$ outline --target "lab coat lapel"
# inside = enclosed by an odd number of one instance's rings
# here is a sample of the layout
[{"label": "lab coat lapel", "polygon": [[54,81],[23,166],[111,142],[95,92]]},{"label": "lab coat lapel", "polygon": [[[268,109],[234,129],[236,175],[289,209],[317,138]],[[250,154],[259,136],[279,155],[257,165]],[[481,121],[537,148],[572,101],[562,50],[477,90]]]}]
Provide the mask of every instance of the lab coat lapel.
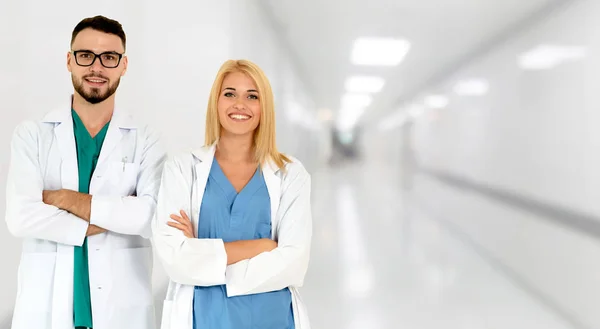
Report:
[{"label": "lab coat lapel", "polygon": [[[57,249],[56,266],[54,276],[54,290],[62,292],[53,294],[52,323],[52,328],[64,328],[72,325],[72,304],[73,286],[72,275],[73,277],[74,249],[72,246],[58,244]],[[55,124],[55,135],[60,152],[61,158],[61,180],[62,188],[78,191],[79,187],[78,170],[78,163],[72,118],[70,110],[67,106],[67,110],[60,110],[52,113],[46,117],[45,122]]]},{"label": "lab coat lapel", "polygon": [[199,215],[201,203],[211,167],[214,158],[215,148],[215,144],[210,147],[201,149],[193,152],[193,155],[200,161],[194,165],[192,181],[195,183],[193,184],[190,203],[192,212],[191,216],[193,223],[194,233],[197,234],[198,229]]},{"label": "lab coat lapel", "polygon": [[[100,164],[104,164],[111,154],[120,143],[123,137],[123,133],[121,128],[123,119],[121,115],[115,110],[107,131],[106,134],[105,139],[103,143],[98,161],[98,167]],[[124,159],[117,159],[124,162],[132,162],[134,159]]]},{"label": "lab coat lapel", "polygon": [[61,121],[56,123],[55,134],[59,148],[62,162],[61,167],[61,182],[63,188],[78,191],[79,187],[78,178],[78,165],[76,145],[71,113],[65,113],[61,115]]},{"label": "lab coat lapel", "polygon": [[280,198],[281,194],[281,178],[276,174],[279,172],[279,168],[273,163],[270,161],[263,165],[262,168],[263,174],[268,191],[270,199],[271,209],[271,216],[272,234],[273,238],[277,238],[277,236],[279,221],[277,214],[279,207]]}]

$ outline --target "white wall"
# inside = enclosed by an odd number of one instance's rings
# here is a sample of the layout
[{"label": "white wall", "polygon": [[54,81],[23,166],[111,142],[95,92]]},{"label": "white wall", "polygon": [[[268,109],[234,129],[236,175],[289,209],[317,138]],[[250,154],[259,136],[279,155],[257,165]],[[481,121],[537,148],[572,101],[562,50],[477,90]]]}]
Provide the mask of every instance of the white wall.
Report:
[{"label": "white wall", "polygon": [[[172,1],[106,1],[101,4],[64,0],[55,1],[26,0],[0,2],[0,29],[12,32],[0,34],[0,48],[4,50],[0,56],[0,88],[3,119],[0,125],[0,186],[5,186],[11,133],[15,126],[24,119],[40,117],[43,113],[64,102],[73,90],[65,62],[72,30],[80,19],[102,13],[123,23],[128,39],[129,70],[119,87],[117,103],[163,131],[165,145],[170,152],[203,144],[205,112],[209,91],[219,67],[226,59],[246,57],[254,60],[265,69],[275,89],[277,101],[278,139],[282,150],[300,158],[310,169],[318,165],[318,127],[300,126],[284,114],[284,104],[295,101],[308,117],[316,112],[310,95],[302,85],[295,68],[277,38],[269,32],[269,28],[255,2],[236,0],[212,2]],[[0,225],[0,244],[3,269],[0,279],[0,290],[4,296],[0,301],[0,328],[8,328],[16,291],[16,275],[20,251],[20,240],[9,235],[5,225]],[[165,274],[159,263],[155,261],[155,276],[157,311],[159,316],[164,295]],[[5,212],[5,188],[0,188],[0,214]]]},{"label": "white wall", "polygon": [[[442,93],[450,96],[450,103],[447,108],[437,111],[427,111],[416,120],[415,143],[418,158],[424,166],[541,201],[599,217],[600,169],[600,117],[598,91],[600,84],[600,2],[580,0],[558,11],[463,68],[427,93]],[[423,198],[432,201],[436,212],[459,214],[450,220],[520,275],[577,319],[591,328],[600,328],[600,315],[595,308],[600,302],[600,245],[597,240],[558,226],[546,220],[459,190],[424,180],[419,191]],[[551,70],[537,71],[524,71],[517,66],[517,55],[545,43],[587,47],[588,57],[580,61],[566,63]],[[482,78],[489,80],[489,94],[479,97],[459,97],[451,91],[457,79]]]},{"label": "white wall", "polygon": [[295,156],[311,171],[315,170],[324,160],[326,150],[321,148],[327,132],[317,120],[317,109],[311,97],[310,91],[304,81],[300,78],[302,74],[296,64],[295,54],[291,53],[275,29],[279,28],[262,5],[255,1],[248,1],[238,0],[231,7],[232,16],[231,41],[232,58],[250,60],[256,63],[264,70],[272,85],[275,98],[278,144],[280,151]]},{"label": "white wall", "polygon": [[[439,90],[449,95],[453,83],[460,79],[473,77],[489,79],[490,91],[487,96],[470,98],[451,95],[449,108],[439,111],[439,120],[429,120],[427,115],[417,122],[419,128],[418,139],[421,160],[428,165],[546,201],[600,216],[600,205],[597,201],[597,192],[600,187],[600,176],[595,169],[600,167],[600,153],[592,151],[600,148],[600,132],[595,123],[600,121],[600,101],[595,90],[600,82],[600,61],[595,54],[600,50],[600,30],[597,22],[600,17],[600,4],[596,1],[581,0],[566,9],[558,10],[556,14],[480,59],[462,69],[433,92]],[[588,59],[565,64],[553,70],[541,71],[523,71],[517,67],[517,55],[543,43],[566,45],[579,45],[588,47]]]}]

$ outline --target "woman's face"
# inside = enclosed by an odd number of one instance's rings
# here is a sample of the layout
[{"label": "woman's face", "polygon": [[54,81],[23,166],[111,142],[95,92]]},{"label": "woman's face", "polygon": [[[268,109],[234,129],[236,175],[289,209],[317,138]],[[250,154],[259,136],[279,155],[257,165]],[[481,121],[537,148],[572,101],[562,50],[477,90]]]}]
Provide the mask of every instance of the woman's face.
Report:
[{"label": "woman's face", "polygon": [[217,104],[219,120],[225,134],[242,135],[252,134],[259,124],[261,112],[260,97],[257,86],[252,79],[245,74],[240,72],[234,72],[227,75],[223,82],[221,92]]}]

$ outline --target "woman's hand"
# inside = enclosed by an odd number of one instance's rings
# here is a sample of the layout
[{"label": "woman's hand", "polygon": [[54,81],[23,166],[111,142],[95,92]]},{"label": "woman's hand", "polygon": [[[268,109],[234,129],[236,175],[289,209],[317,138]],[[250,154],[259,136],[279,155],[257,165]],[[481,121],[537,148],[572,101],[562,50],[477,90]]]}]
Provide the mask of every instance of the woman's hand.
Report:
[{"label": "woman's hand", "polygon": [[189,218],[186,213],[182,210],[180,210],[180,216],[173,214],[169,217],[172,219],[176,221],[175,223],[171,221],[167,223],[170,226],[178,229],[182,231],[186,237],[190,238],[194,238],[193,228],[191,220]]},{"label": "woman's hand", "polygon": [[246,259],[250,259],[257,256],[262,253],[271,251],[278,247],[278,243],[276,241],[266,238],[261,239],[251,240],[241,240],[230,242],[224,243],[225,249],[227,256],[227,265],[230,265]]}]

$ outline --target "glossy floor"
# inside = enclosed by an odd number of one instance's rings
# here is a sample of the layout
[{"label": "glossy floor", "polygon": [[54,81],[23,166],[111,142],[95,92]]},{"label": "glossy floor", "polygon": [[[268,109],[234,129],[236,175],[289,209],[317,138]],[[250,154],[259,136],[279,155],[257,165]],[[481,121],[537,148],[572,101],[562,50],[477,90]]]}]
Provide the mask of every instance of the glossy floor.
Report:
[{"label": "glossy floor", "polygon": [[301,292],[308,307],[313,329],[390,329],[394,328],[429,329],[480,329],[489,328],[506,329],[533,328],[556,329],[572,328],[561,317],[518,286],[455,232],[447,229],[438,218],[434,218],[423,208],[412,194],[406,177],[399,177],[397,168],[356,163],[333,167],[313,174],[313,190],[314,236],[310,269]]}]

